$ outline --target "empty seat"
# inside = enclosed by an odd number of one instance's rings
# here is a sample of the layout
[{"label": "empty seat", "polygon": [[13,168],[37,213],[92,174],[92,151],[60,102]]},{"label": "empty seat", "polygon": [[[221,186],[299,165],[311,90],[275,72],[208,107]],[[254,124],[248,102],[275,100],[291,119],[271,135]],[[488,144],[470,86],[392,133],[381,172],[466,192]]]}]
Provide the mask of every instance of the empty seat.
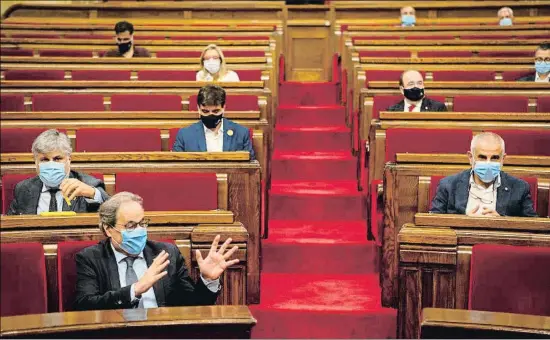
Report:
[{"label": "empty seat", "polygon": [[159,51],[155,53],[158,58],[200,58],[201,52],[199,51]]},{"label": "empty seat", "polygon": [[532,57],[534,52],[530,51],[500,51],[494,50],[496,51],[480,51],[479,53],[479,57],[499,57],[503,58],[512,57]]},{"label": "empty seat", "polygon": [[181,111],[182,109],[181,97],[177,95],[172,95],[124,94],[114,94],[111,98],[111,110],[114,111]]},{"label": "empty seat", "polygon": [[[226,111],[259,111],[258,97],[254,95],[230,95],[226,97]],[[197,95],[193,95],[189,97],[189,110],[193,111],[198,110],[197,101]]]},{"label": "empty seat", "polygon": [[372,119],[378,119],[380,111],[386,111],[390,107],[398,103],[403,100],[403,96],[399,95],[376,95],[373,99]]},{"label": "empty seat", "polygon": [[550,316],[550,269],[550,247],[519,246],[482,244],[473,246],[471,259],[470,276],[469,309],[487,311],[539,315]]},{"label": "empty seat", "polygon": [[25,111],[25,107],[24,102],[25,99],[23,94],[1,94],[0,107],[2,112],[6,112],[15,111],[20,112]]},{"label": "empty seat", "polygon": [[2,176],[2,214],[6,215],[12,202],[14,197],[14,190],[16,185],[20,182],[29,178],[36,176],[36,174],[32,173],[30,174],[7,174]]},{"label": "empty seat", "polygon": [[66,94],[63,93],[59,94],[34,94],[32,97],[32,107],[33,111],[57,111],[55,112],[64,111],[104,111],[105,109],[103,102],[103,95],[99,94]]},{"label": "empty seat", "polygon": [[85,128],[76,131],[76,144],[75,151],[80,152],[149,152],[162,151],[160,130],[155,128],[123,128],[119,129],[107,128],[103,129],[99,128]]},{"label": "empty seat", "polygon": [[400,76],[403,72],[402,70],[368,70],[364,73],[366,73],[366,78],[367,82],[374,81],[395,81],[397,86]]},{"label": "empty seat", "polygon": [[495,71],[433,71],[433,80],[436,81],[495,81]]},{"label": "empty seat", "polygon": [[256,51],[252,50],[248,51],[244,50],[245,51],[231,50],[224,50],[223,53],[225,57],[265,57],[265,52],[263,51]]},{"label": "empty seat", "polygon": [[138,80],[145,81],[195,81],[196,77],[196,71],[186,70],[142,70],[138,72]]},{"label": "empty seat", "polygon": [[112,39],[112,36],[108,35],[104,35],[86,34],[65,34],[64,37],[70,39],[88,39],[86,40],[92,39],[105,40]]},{"label": "empty seat", "polygon": [[428,35],[416,36],[412,35],[410,36],[405,36],[405,39],[412,40],[454,40],[455,38],[454,36],[450,35],[443,35],[439,36],[435,35]]},{"label": "empty seat", "polygon": [[[32,144],[36,138],[39,134],[46,130],[45,128],[2,128],[0,133],[1,143],[1,153],[30,153],[31,151]],[[63,129],[58,131],[64,131]]]},{"label": "empty seat", "polygon": [[470,51],[418,51],[418,57],[421,58],[447,58],[464,57],[468,57],[468,58],[473,56],[473,53]]},{"label": "empty seat", "polygon": [[470,147],[470,143],[472,136],[472,131],[464,129],[442,129],[392,128],[386,130],[386,149],[385,158],[386,162],[396,162],[396,153],[423,153],[427,154],[440,153],[465,153]]},{"label": "empty seat", "polygon": [[458,112],[528,112],[528,98],[521,96],[477,96],[462,95],[454,97],[453,106],[453,111]]},{"label": "empty seat", "polygon": [[537,112],[543,113],[542,112],[550,113],[550,96],[539,96],[537,100]]},{"label": "empty seat", "polygon": [[0,55],[3,56],[17,56],[32,57],[33,55],[33,51],[31,50],[26,50],[14,48],[2,48],[0,51]]},{"label": "empty seat", "polygon": [[383,57],[404,58],[410,58],[411,56],[411,52],[409,51],[403,51],[380,50],[376,51],[360,51],[359,53],[359,57],[370,57],[372,58],[377,57]]},{"label": "empty seat", "polygon": [[370,36],[366,36],[352,37],[352,42],[354,45],[358,42],[360,41],[379,40],[401,40],[401,36],[397,35],[386,35],[388,36],[380,35],[374,35]]},{"label": "empty seat", "polygon": [[525,155],[546,156],[550,156],[550,130],[490,130],[493,132],[501,136],[505,142],[505,152],[509,155]]},{"label": "empty seat", "polygon": [[58,297],[59,301],[59,311],[61,312],[73,310],[77,277],[76,263],[75,256],[83,249],[98,243],[97,241],[77,241],[61,242],[57,244],[57,278],[59,293]]},{"label": "empty seat", "polygon": [[36,81],[53,80],[65,80],[65,72],[62,70],[40,70],[22,69],[20,70],[6,70],[4,76],[6,80],[32,80]]},{"label": "empty seat", "polygon": [[18,34],[12,34],[11,36],[12,38],[27,39],[60,39],[60,35],[55,34],[51,34],[31,33],[22,33]]},{"label": "empty seat", "polygon": [[131,78],[131,71],[123,70],[72,70],[72,80],[79,81],[83,81],[87,80],[98,81],[102,80],[107,81],[129,81]]},{"label": "empty seat", "polygon": [[238,75],[240,80],[243,81],[259,81],[261,80],[262,72],[261,70],[235,70],[235,71]]},{"label": "empty seat", "polygon": [[76,50],[65,50],[50,49],[46,50],[40,50],[39,53],[41,57],[76,57],[91,58],[93,55],[92,51]]},{"label": "empty seat", "polygon": [[515,81],[523,77],[534,73],[534,71],[533,70],[525,69],[527,70],[515,71],[503,71],[502,76],[504,81]]},{"label": "empty seat", "polygon": [[47,293],[45,259],[43,245],[37,242],[30,242],[28,243],[2,243],[0,246],[0,252],[1,272],[0,279],[1,283],[0,287],[1,291],[0,295],[1,317],[28,314],[47,313]]},{"label": "empty seat", "polygon": [[141,196],[144,200],[144,209],[147,211],[173,211],[196,210],[212,210],[217,209],[217,181],[216,174],[212,173],[116,173],[116,192],[129,191]]}]

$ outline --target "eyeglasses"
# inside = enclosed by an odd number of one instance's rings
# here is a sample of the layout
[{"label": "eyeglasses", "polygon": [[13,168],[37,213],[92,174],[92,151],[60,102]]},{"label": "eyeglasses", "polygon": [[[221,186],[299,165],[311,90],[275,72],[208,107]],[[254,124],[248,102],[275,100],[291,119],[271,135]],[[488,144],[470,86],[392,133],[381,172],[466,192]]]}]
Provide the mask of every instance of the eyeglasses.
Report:
[{"label": "eyeglasses", "polygon": [[150,222],[150,219],[143,219],[143,220],[139,222],[135,222],[131,221],[124,225],[125,230],[131,231],[137,228],[138,227],[147,228]]},{"label": "eyeglasses", "polygon": [[543,62],[543,61],[547,63],[550,63],[550,57],[543,58],[541,57],[537,57],[536,59],[535,57],[535,62]]},{"label": "eyeglasses", "polygon": [[494,202],[494,192],[490,194],[492,194],[493,195],[493,199],[488,199],[478,196],[470,190],[470,195],[476,199],[480,200],[482,204],[492,204]]}]

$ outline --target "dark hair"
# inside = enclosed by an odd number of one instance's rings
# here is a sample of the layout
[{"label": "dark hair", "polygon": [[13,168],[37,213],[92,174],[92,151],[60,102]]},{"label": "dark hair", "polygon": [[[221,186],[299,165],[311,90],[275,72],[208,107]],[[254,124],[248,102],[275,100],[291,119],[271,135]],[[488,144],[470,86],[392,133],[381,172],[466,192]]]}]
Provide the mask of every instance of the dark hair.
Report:
[{"label": "dark hair", "polygon": [[221,87],[216,85],[206,85],[200,89],[197,98],[197,104],[200,108],[200,106],[225,106],[226,98],[226,94],[225,90]]},{"label": "dark hair", "polygon": [[539,50],[549,50],[550,48],[550,42],[545,42],[543,43],[539,46],[538,47],[535,52]]},{"label": "dark hair", "polygon": [[126,31],[129,31],[130,35],[134,33],[134,26],[130,23],[126,21],[122,21],[117,23],[116,24],[114,29],[116,34],[118,34],[122,33]]}]

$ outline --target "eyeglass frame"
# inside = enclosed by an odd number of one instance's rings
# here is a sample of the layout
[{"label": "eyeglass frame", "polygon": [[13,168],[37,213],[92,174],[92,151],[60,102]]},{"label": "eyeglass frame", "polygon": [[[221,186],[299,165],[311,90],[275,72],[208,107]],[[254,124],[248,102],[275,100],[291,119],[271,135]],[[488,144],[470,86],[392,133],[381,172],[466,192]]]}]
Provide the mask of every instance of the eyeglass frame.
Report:
[{"label": "eyeglass frame", "polygon": [[[144,218],[139,222],[135,222],[131,221],[124,225],[117,223],[115,223],[115,227],[116,225],[120,225],[122,226],[128,231],[132,231],[139,227],[147,228],[148,227],[150,223],[150,219],[146,218]],[[112,226],[113,228],[114,229],[118,231],[114,226]]]}]

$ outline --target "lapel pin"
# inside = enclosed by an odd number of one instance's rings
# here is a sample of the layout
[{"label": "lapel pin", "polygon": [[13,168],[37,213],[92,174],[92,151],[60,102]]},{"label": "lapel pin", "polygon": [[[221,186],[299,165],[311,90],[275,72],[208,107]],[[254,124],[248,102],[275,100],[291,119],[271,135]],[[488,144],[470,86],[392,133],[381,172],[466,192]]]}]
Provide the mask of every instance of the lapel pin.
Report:
[{"label": "lapel pin", "polygon": [[504,190],[507,191],[510,189],[507,187],[505,187]]},{"label": "lapel pin", "polygon": [[232,136],[234,134],[233,129],[232,131],[231,129],[227,131],[227,135],[230,136]]}]

